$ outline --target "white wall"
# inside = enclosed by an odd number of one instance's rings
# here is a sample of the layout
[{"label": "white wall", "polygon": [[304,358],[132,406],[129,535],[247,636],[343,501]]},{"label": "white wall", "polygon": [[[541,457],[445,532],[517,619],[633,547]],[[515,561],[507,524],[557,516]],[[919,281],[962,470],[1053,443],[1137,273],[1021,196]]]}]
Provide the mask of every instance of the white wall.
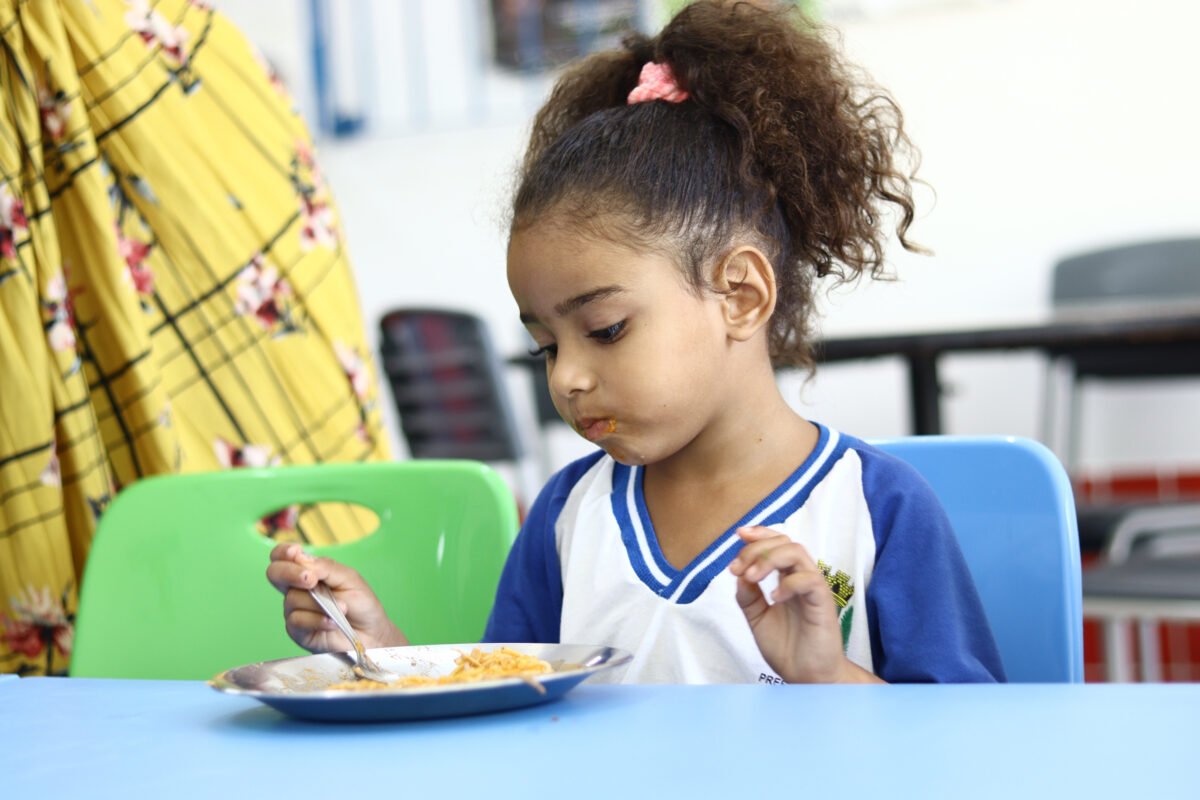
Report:
[{"label": "white wall", "polygon": [[[937,204],[917,228],[918,239],[936,249],[933,259],[895,254],[900,283],[846,296],[828,316],[827,332],[952,324],[1036,317],[1047,312],[1051,263],[1062,254],[1120,241],[1165,235],[1200,234],[1200,199],[1194,189],[1200,170],[1195,144],[1200,114],[1196,101],[1200,59],[1193,34],[1200,19],[1196,4],[1158,0],[1134,4],[1077,0],[1024,1],[958,6],[844,28],[847,50],[893,91],[925,156],[923,174],[937,190]],[[1200,465],[1199,382],[1167,383],[1085,395],[1083,466],[1131,468],[1163,462]],[[956,357],[944,369],[953,394],[946,405],[950,431],[1037,434],[1042,365],[1030,355]],[[819,409],[838,396],[831,370],[824,373],[811,399]],[[859,402],[853,412],[866,423],[871,413]]]},{"label": "white wall", "polygon": [[[1197,154],[1200,7],[1184,0],[1150,0],[1135,4],[1104,0],[1014,0],[951,3],[841,22],[847,52],[895,95],[906,113],[910,132],[925,156],[921,175],[935,188],[913,233],[936,253],[931,258],[893,252],[897,281],[839,293],[826,302],[826,333],[844,334],[1038,319],[1048,313],[1050,266],[1061,254],[1142,237],[1200,234],[1200,158]],[[446,305],[476,310],[490,322],[504,353],[524,347],[503,276],[503,208],[527,119],[518,113],[481,128],[444,124],[423,135],[322,142],[321,158],[341,206],[369,328],[384,309],[396,305]],[[1086,397],[1084,466],[1094,470],[1140,468],[1155,464],[1200,466],[1200,381],[1091,392]],[[1037,436],[1043,364],[1029,353],[947,358],[942,372],[949,391],[944,414],[951,433],[1002,433]],[[784,388],[806,414],[862,436],[907,433],[906,381],[899,363],[883,362],[829,366],[809,385],[785,377]],[[226,2],[222,6],[273,59],[284,65],[301,97],[306,90],[295,0]],[[557,463],[584,448],[556,434],[551,459]]]}]

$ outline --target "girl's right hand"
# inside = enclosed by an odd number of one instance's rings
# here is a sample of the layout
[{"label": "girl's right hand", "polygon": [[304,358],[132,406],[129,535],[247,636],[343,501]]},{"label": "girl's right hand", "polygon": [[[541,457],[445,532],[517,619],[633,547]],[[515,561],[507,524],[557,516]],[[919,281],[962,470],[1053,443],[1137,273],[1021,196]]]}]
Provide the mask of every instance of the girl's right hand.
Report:
[{"label": "girl's right hand", "polygon": [[335,600],[366,648],[408,645],[406,637],[391,621],[371,588],[355,570],[327,558],[317,558],[305,552],[300,544],[288,543],[278,545],[271,551],[267,577],[271,584],[284,595],[284,615],[287,633],[300,646],[312,652],[347,651],[354,648],[308,593],[320,581],[324,581],[331,590]]}]

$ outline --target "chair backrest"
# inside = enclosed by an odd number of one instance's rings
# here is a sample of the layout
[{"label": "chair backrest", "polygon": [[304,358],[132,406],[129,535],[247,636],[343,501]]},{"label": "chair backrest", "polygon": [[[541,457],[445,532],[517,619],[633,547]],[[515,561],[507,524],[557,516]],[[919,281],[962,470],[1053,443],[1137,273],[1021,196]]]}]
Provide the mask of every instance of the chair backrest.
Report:
[{"label": "chair backrest", "polygon": [[1073,495],[1064,468],[1047,448],[1032,440],[1007,437],[928,436],[879,441],[873,444],[913,465],[932,486],[948,514],[981,597],[1010,682],[1083,682],[1080,555]]},{"label": "chair backrest", "polygon": [[502,479],[486,465],[465,461],[405,461],[248,469],[147,478],[121,491],[99,521],[82,583],[71,672],[74,676],[202,679],[239,664],[298,655],[302,652],[285,634],[281,597],[265,579],[270,549],[276,544],[255,529],[259,519],[289,505],[342,501],[369,507],[379,518],[378,528],[369,536],[349,543],[310,548],[354,567],[368,580],[385,607],[414,643],[473,643],[481,638],[504,561],[517,530],[515,501]]},{"label": "chair backrest", "polygon": [[517,462],[523,455],[500,361],[495,353],[486,324],[478,316],[458,311],[417,308],[392,310],[380,320],[382,362],[398,411],[402,430],[413,458],[467,458],[490,462]]},{"label": "chair backrest", "polygon": [[[1144,241],[1090,251],[1061,259],[1054,266],[1051,303],[1056,316],[1094,322],[1103,317],[1132,313],[1141,316],[1191,310],[1200,305],[1200,238],[1175,238]],[[1045,441],[1052,442],[1073,469],[1076,464],[1081,411],[1077,385],[1084,379],[1135,379],[1197,375],[1196,345],[1167,336],[1152,350],[1136,347],[1120,347],[1048,349],[1055,362],[1048,386],[1047,402],[1059,408],[1054,412],[1048,404],[1043,433]]]},{"label": "chair backrest", "polygon": [[1103,303],[1153,303],[1176,302],[1183,300],[1200,301],[1200,238],[1184,238],[1135,243],[1083,253],[1060,260],[1054,267],[1052,302],[1056,308]]}]

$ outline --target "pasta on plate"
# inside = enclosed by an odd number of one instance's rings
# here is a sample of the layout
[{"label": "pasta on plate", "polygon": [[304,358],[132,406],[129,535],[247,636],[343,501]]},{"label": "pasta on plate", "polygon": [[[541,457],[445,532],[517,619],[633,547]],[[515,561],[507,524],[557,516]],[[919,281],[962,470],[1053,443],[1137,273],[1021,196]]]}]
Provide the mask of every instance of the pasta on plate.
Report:
[{"label": "pasta on plate", "polygon": [[478,648],[458,656],[453,672],[442,676],[428,676],[420,675],[406,676],[397,681],[389,683],[363,679],[336,683],[325,688],[329,690],[370,691],[385,689],[425,687],[514,678],[529,680],[538,675],[553,672],[553,667],[542,659],[505,647],[501,647],[489,652]]}]

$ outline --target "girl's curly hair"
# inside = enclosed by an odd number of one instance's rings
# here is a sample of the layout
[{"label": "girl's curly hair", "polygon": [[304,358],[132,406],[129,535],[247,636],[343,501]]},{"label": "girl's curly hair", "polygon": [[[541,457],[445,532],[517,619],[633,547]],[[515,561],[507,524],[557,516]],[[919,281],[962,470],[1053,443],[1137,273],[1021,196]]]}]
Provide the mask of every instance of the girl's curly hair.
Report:
[{"label": "girl's curly hair", "polygon": [[[650,248],[669,247],[698,291],[710,285],[710,265],[740,237],[750,235],[763,246],[777,273],[777,307],[770,326],[769,349],[773,365],[813,367],[809,341],[813,310],[813,278],[831,275],[840,281],[884,275],[884,215],[889,204],[899,213],[895,230],[905,249],[920,250],[906,236],[914,217],[912,187],[918,154],[903,131],[901,112],[891,97],[842,61],[838,52],[791,3],[699,0],[681,10],[656,37],[630,36],[622,49],[590,55],[565,72],[535,119],[513,204],[512,230],[517,231],[552,212],[555,220]],[[667,63],[690,98],[682,102],[625,103],[645,62]]]}]

